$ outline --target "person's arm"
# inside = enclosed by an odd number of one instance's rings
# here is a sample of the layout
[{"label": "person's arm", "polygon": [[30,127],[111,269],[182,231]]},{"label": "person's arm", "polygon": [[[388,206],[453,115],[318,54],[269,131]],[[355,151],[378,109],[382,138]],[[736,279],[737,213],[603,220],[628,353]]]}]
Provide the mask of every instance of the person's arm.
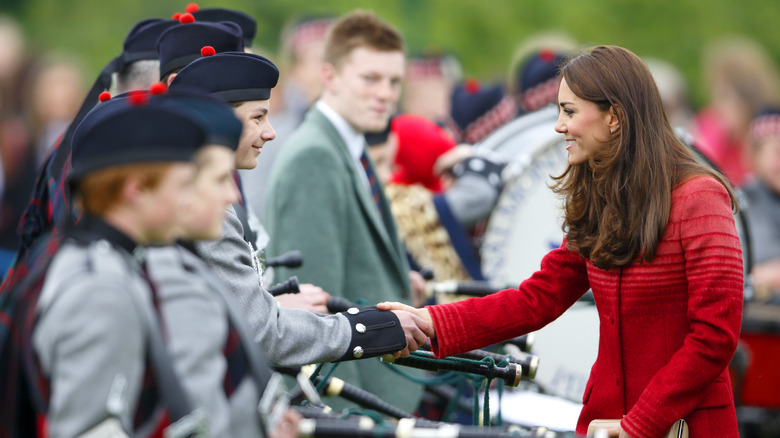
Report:
[{"label": "person's arm", "polygon": [[167,347],[175,370],[181,378],[182,385],[196,408],[203,408],[209,416],[209,434],[216,438],[230,435],[230,407],[223,386],[227,366],[223,350],[228,331],[226,311],[208,289],[203,279],[193,272],[184,270],[178,251],[185,251],[172,247],[148,249],[148,264],[151,276],[155,283],[164,327],[167,333]]},{"label": "person's arm", "polygon": [[[220,240],[212,242],[201,242],[197,244],[201,256],[212,265],[217,276],[233,292],[246,315],[257,341],[267,354],[273,366],[295,367],[311,363],[362,358],[401,351],[405,348],[416,349],[416,345],[410,345],[404,332],[400,328],[405,323],[393,314],[361,311],[355,314],[345,313],[337,315],[324,316],[302,310],[281,308],[272,296],[260,286],[257,274],[251,264],[251,247],[243,240],[240,222],[230,208]],[[367,334],[360,332],[358,323],[370,328],[376,327]],[[362,347],[364,355],[354,355],[355,347]]]},{"label": "person's arm", "polygon": [[[120,288],[128,287],[115,279],[90,277],[73,280],[60,291],[58,296],[49,307],[43,309],[33,334],[33,344],[44,370],[50,377],[50,397],[47,415],[48,431],[51,437],[77,436],[111,417],[117,417],[126,431],[132,433],[133,418],[142,386],[145,352],[145,329],[128,292]],[[109,398],[114,399],[113,406],[121,408],[120,412],[111,412]]]},{"label": "person's arm", "polygon": [[300,292],[296,293],[288,293],[279,295],[275,297],[280,306],[285,308],[305,310],[318,313],[328,314],[327,303],[330,295],[321,288],[317,286],[308,283],[299,285]]},{"label": "person's arm", "polygon": [[634,406],[622,420],[621,427],[633,437],[663,436],[673,422],[695,410],[706,396],[714,397],[720,391],[723,399],[731,399],[730,388],[725,381],[715,381],[727,367],[735,352],[741,324],[743,289],[743,275],[741,250],[728,195],[724,187],[713,179],[708,178],[691,183],[697,187],[679,201],[684,203],[680,225],[680,238],[684,254],[688,291],[687,315],[690,328],[682,346],[665,366],[655,374]]},{"label": "person's arm", "polygon": [[[508,289],[485,297],[473,298],[451,304],[428,306],[415,312],[422,319],[432,322],[435,336],[431,343],[436,357],[444,357],[487,346],[540,328],[557,318],[588,290],[589,286],[585,260],[577,254],[566,249],[564,241],[563,246],[547,254],[542,261],[541,269],[520,285],[518,289]],[[381,303],[378,308],[387,310],[394,309],[413,311],[398,303]]]}]

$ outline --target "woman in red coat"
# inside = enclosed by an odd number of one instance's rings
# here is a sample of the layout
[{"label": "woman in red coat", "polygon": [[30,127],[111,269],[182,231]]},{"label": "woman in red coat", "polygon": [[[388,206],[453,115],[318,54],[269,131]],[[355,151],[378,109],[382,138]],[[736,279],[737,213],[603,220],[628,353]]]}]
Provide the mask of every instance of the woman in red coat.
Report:
[{"label": "woman in red coat", "polygon": [[[552,189],[564,197],[564,244],[546,255],[539,270],[516,289],[508,289],[487,297],[417,309],[417,314],[435,325],[434,350],[437,356],[447,356],[482,347],[538,329],[557,318],[590,288],[594,295],[600,319],[599,352],[585,391],[577,432],[583,435],[592,419],[622,419],[614,437],[662,437],[677,419],[686,419],[692,437],[739,437],[727,366],[735,351],[741,322],[743,279],[741,248],[733,217],[735,202],[731,189],[722,176],[697,163],[671,129],[650,72],[638,57],[624,48],[600,45],[568,61],[563,67],[558,99],[560,114],[555,130],[565,135],[570,164]],[[414,310],[400,304],[384,303],[379,308]]]}]

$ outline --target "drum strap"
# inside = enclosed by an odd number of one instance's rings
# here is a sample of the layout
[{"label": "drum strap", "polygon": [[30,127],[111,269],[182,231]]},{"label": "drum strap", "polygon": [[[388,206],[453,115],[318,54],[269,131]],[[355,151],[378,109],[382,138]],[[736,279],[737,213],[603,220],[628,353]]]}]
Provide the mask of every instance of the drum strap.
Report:
[{"label": "drum strap", "polygon": [[480,264],[465,232],[458,222],[450,209],[444,196],[434,196],[433,201],[434,205],[438,213],[441,224],[447,230],[453,245],[465,268],[473,280],[478,281],[484,281],[486,280],[481,270]]}]

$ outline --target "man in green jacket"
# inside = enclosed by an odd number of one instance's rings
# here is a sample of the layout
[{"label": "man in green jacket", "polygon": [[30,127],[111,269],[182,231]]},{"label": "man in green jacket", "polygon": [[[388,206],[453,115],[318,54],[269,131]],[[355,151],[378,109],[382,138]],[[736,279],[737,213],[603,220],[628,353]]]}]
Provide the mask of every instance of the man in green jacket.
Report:
[{"label": "man in green jacket", "polygon": [[[384,130],[400,96],[405,67],[405,51],[402,38],[394,28],[371,13],[356,11],[342,18],[332,26],[326,40],[322,71],[323,93],[279,153],[270,178],[265,223],[272,238],[268,248],[269,255],[274,256],[296,249],[303,253],[305,264],[294,271],[279,269],[279,279],[294,274],[304,282],[316,284],[333,295],[373,304],[388,300],[411,301],[410,277],[414,279],[419,292],[422,280],[411,272],[398,236],[389,205],[365,151],[364,133]],[[348,381],[376,394],[400,408],[411,411],[417,407],[423,388],[404,379],[376,360],[342,364],[335,373]]]}]

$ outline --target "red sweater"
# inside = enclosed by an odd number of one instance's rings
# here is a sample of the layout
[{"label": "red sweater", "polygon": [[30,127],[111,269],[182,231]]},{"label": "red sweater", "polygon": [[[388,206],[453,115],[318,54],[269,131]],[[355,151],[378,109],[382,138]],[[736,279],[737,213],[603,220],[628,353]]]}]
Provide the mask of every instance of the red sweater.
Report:
[{"label": "red sweater", "polygon": [[578,422],[577,433],[584,434],[591,419],[622,419],[622,427],[634,438],[663,436],[677,419],[686,418],[692,437],[738,437],[735,411],[727,367],[736,349],[742,314],[743,274],[741,248],[727,192],[724,187],[711,177],[695,177],[673,190],[669,221],[653,261],[607,270],[598,269],[589,261],[563,247],[549,252],[541,262],[541,269],[515,289],[508,289],[484,298],[474,298],[452,304],[429,307],[436,331],[434,350],[437,356],[447,356],[482,347],[541,328],[558,317],[590,288],[594,295],[600,319],[599,351],[583,397],[584,406]]}]

